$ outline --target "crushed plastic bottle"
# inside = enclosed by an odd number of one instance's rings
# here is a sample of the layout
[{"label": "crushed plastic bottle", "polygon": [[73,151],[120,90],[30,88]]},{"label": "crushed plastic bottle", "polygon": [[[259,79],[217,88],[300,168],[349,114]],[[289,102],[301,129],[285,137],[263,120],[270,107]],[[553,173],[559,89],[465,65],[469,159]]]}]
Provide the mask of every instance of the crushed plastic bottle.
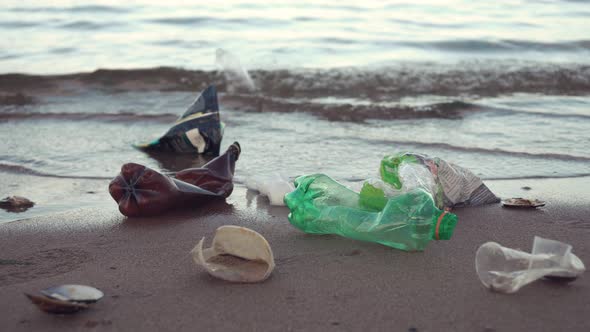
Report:
[{"label": "crushed plastic bottle", "polygon": [[[438,208],[442,209],[460,206],[472,206],[485,204],[496,203],[500,201],[483,183],[481,179],[467,169],[461,167],[445,161],[439,158],[433,158],[416,153],[403,152],[387,156],[382,159],[379,170],[381,180],[368,181],[368,185],[374,188],[367,188],[365,193],[371,193],[373,200],[376,196],[389,197],[413,190],[419,187],[430,192]],[[390,188],[388,193],[386,187]],[[361,191],[361,196],[365,195]]]},{"label": "crushed plastic bottle", "polygon": [[359,240],[374,242],[395,248],[408,251],[423,251],[431,240],[446,240],[450,239],[457,221],[456,215],[436,208],[430,194],[420,187],[413,190],[386,200],[383,209],[374,209],[375,204],[365,204],[361,202],[359,194],[340,184],[323,173],[299,177],[295,181],[295,190],[285,196],[284,200],[291,212],[288,216],[289,221],[297,228],[307,233],[318,234],[336,234],[341,236]]},{"label": "crushed plastic bottle", "polygon": [[284,206],[284,195],[294,190],[294,187],[291,181],[285,176],[279,173],[273,173],[269,175],[257,175],[247,178],[246,183],[247,188],[251,190],[257,191],[261,194],[268,197],[271,205],[280,206]]},{"label": "crushed plastic bottle", "polygon": [[575,279],[585,271],[585,267],[582,261],[571,252],[572,246],[568,244],[535,236],[532,253],[528,253],[521,251],[504,247],[494,242],[488,242],[480,246],[476,254],[475,265],[478,276],[484,286],[494,291],[505,293],[514,293],[524,286],[544,277],[558,280],[571,281]]},{"label": "crushed plastic bottle", "polygon": [[208,86],[196,99],[193,103],[163,136],[149,143],[136,145],[135,148],[148,152],[196,153],[201,154],[219,155],[221,140],[222,140],[224,127],[220,120],[217,92],[214,86]]},{"label": "crushed plastic bottle", "polygon": [[174,178],[162,174],[145,166],[133,163],[124,164],[119,175],[113,179],[109,185],[109,191],[114,200],[118,203],[119,210],[123,215],[131,217],[142,216],[153,216],[174,208],[196,207],[211,199],[225,199],[233,192],[233,179],[235,168],[235,163],[239,157],[241,150],[239,143],[234,142],[225,153],[212,160],[201,168],[186,169],[177,173]]}]

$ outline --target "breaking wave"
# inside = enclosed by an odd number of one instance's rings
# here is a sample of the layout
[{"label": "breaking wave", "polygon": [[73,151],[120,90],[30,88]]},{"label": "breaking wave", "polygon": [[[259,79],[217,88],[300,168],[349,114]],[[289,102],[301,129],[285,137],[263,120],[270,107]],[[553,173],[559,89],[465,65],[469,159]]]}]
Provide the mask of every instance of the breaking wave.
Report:
[{"label": "breaking wave", "polygon": [[[479,147],[461,146],[445,143],[431,142],[392,140],[381,140],[357,138],[355,139],[362,139],[368,142],[375,143],[385,143],[391,145],[401,145],[405,146],[409,145],[424,148],[442,149],[468,153],[479,153],[488,155],[492,155],[516,157],[525,157],[531,159],[546,159],[567,161],[590,162],[590,157],[586,156],[578,156],[569,154],[557,153],[536,153],[520,151],[514,151],[496,148],[485,148]],[[590,172],[584,173],[581,175],[590,175]],[[341,139],[338,137],[333,137],[334,140]]]},{"label": "breaking wave", "polygon": [[174,122],[178,117],[178,115],[172,114],[142,114],[125,112],[123,113],[59,113],[37,112],[18,112],[12,111],[10,112],[0,112],[0,122],[20,120],[58,120],[81,121],[93,121],[116,122],[133,122],[144,121],[168,123]]},{"label": "breaking wave", "polygon": [[[413,64],[374,68],[368,67],[358,67],[331,69],[299,69],[253,70],[249,72],[257,88],[256,93],[269,97],[286,97],[309,98],[330,96],[369,99],[373,101],[389,101],[398,99],[403,96],[431,95],[454,96],[460,95],[483,96],[493,96],[512,93],[534,93],[560,95],[581,95],[590,94],[590,65],[576,64],[557,64],[526,62],[484,62],[475,61],[451,65],[433,64]],[[123,70],[100,69],[90,73],[81,73],[61,75],[48,75],[4,74],[0,75],[0,92],[11,93],[28,90],[58,92],[69,86],[120,91],[156,90],[165,91],[199,91],[209,84],[215,84],[220,92],[226,92],[233,83],[227,81],[222,73],[218,71],[187,70],[178,68],[162,67],[158,68]]]},{"label": "breaking wave", "polygon": [[113,177],[89,176],[64,175],[60,175],[38,171],[21,165],[17,165],[11,164],[0,163],[0,171],[3,172],[29,175],[41,177],[59,178],[68,179],[77,179],[100,180],[109,180]]}]

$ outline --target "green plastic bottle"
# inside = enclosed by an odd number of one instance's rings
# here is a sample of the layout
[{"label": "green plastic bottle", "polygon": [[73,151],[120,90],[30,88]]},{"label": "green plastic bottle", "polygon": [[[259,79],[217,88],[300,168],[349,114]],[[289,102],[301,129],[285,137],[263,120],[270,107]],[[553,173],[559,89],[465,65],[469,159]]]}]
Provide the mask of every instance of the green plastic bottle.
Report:
[{"label": "green plastic bottle", "polygon": [[393,186],[397,189],[402,189],[402,182],[399,176],[399,167],[402,162],[418,163],[418,159],[413,155],[405,152],[401,152],[396,154],[384,157],[381,162],[379,171],[382,179]]},{"label": "green plastic bottle", "polygon": [[[379,171],[382,181],[396,190],[406,191],[412,188],[421,187],[429,192],[433,197],[436,206],[440,209],[444,208],[444,196],[442,186],[433,174],[432,168],[438,163],[438,158],[430,158],[426,156],[408,152],[400,152],[395,154],[383,157],[380,164]],[[386,199],[387,195],[380,189],[375,187],[366,182],[360,194],[363,201],[367,202],[370,200],[374,203],[367,204],[379,204],[376,199],[379,196]],[[381,202],[381,207],[385,206]]]},{"label": "green plastic bottle", "polygon": [[291,212],[288,216],[290,222],[299,229],[307,233],[318,234],[335,234],[354,239],[378,243],[395,248],[408,251],[422,251],[432,239],[446,240],[450,239],[457,221],[456,215],[436,208],[430,194],[422,189],[418,188],[407,193],[387,199],[382,210],[375,209],[381,204],[368,205],[361,202],[359,194],[345,187],[323,173],[299,177],[295,182],[296,189],[285,196],[284,200]]}]

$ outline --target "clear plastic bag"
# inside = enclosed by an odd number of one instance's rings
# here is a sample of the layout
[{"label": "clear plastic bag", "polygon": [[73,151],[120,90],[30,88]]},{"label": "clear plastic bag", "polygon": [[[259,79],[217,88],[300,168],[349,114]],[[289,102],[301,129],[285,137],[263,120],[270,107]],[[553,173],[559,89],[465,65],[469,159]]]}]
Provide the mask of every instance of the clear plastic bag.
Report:
[{"label": "clear plastic bag", "polygon": [[365,182],[365,187],[369,185],[374,188],[365,188],[365,192],[375,196],[381,195],[387,197],[391,197],[421,187],[430,193],[439,209],[450,208],[458,206],[477,205],[495,203],[501,201],[485,185],[480,178],[467,169],[445,161],[439,158],[434,158],[415,153],[403,152],[383,157],[379,170],[381,181],[372,180]]},{"label": "clear plastic bag", "polygon": [[273,173],[266,176],[258,175],[247,178],[246,185],[248,189],[257,191],[261,194],[268,197],[271,205],[280,206],[284,206],[284,196],[295,189],[289,178],[279,173]]},{"label": "clear plastic bag", "polygon": [[582,261],[571,252],[573,246],[557,241],[535,236],[532,253],[528,253],[513,249],[504,247],[494,242],[487,242],[478,249],[475,262],[477,274],[481,282],[488,288],[495,291],[505,293],[514,293],[524,286],[541,278],[559,279],[567,281],[574,280],[586,270]]},{"label": "clear plastic bag", "polygon": [[220,48],[216,50],[215,61],[216,65],[222,70],[226,79],[227,91],[231,93],[238,92],[252,92],[256,90],[254,83],[247,71],[241,64],[239,58],[232,53]]}]

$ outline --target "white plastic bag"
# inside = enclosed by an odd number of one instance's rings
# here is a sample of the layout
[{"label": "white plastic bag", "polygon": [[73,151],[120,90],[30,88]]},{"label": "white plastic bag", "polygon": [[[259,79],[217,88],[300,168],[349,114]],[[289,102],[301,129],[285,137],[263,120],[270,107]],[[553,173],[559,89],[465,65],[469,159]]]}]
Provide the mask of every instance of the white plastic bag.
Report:
[{"label": "white plastic bag", "polygon": [[575,279],[585,271],[585,267],[582,261],[571,252],[572,246],[564,243],[535,236],[532,253],[531,254],[521,251],[504,247],[494,242],[487,242],[477,250],[475,263],[478,276],[485,287],[498,292],[507,293],[514,293],[524,286],[544,277],[569,281]]},{"label": "white plastic bag", "polygon": [[251,176],[246,179],[246,185],[248,189],[258,191],[263,195],[268,197],[271,205],[280,206],[285,206],[283,199],[286,193],[288,193],[294,190],[293,184],[288,177],[278,173],[273,173],[266,176],[261,175]]}]

